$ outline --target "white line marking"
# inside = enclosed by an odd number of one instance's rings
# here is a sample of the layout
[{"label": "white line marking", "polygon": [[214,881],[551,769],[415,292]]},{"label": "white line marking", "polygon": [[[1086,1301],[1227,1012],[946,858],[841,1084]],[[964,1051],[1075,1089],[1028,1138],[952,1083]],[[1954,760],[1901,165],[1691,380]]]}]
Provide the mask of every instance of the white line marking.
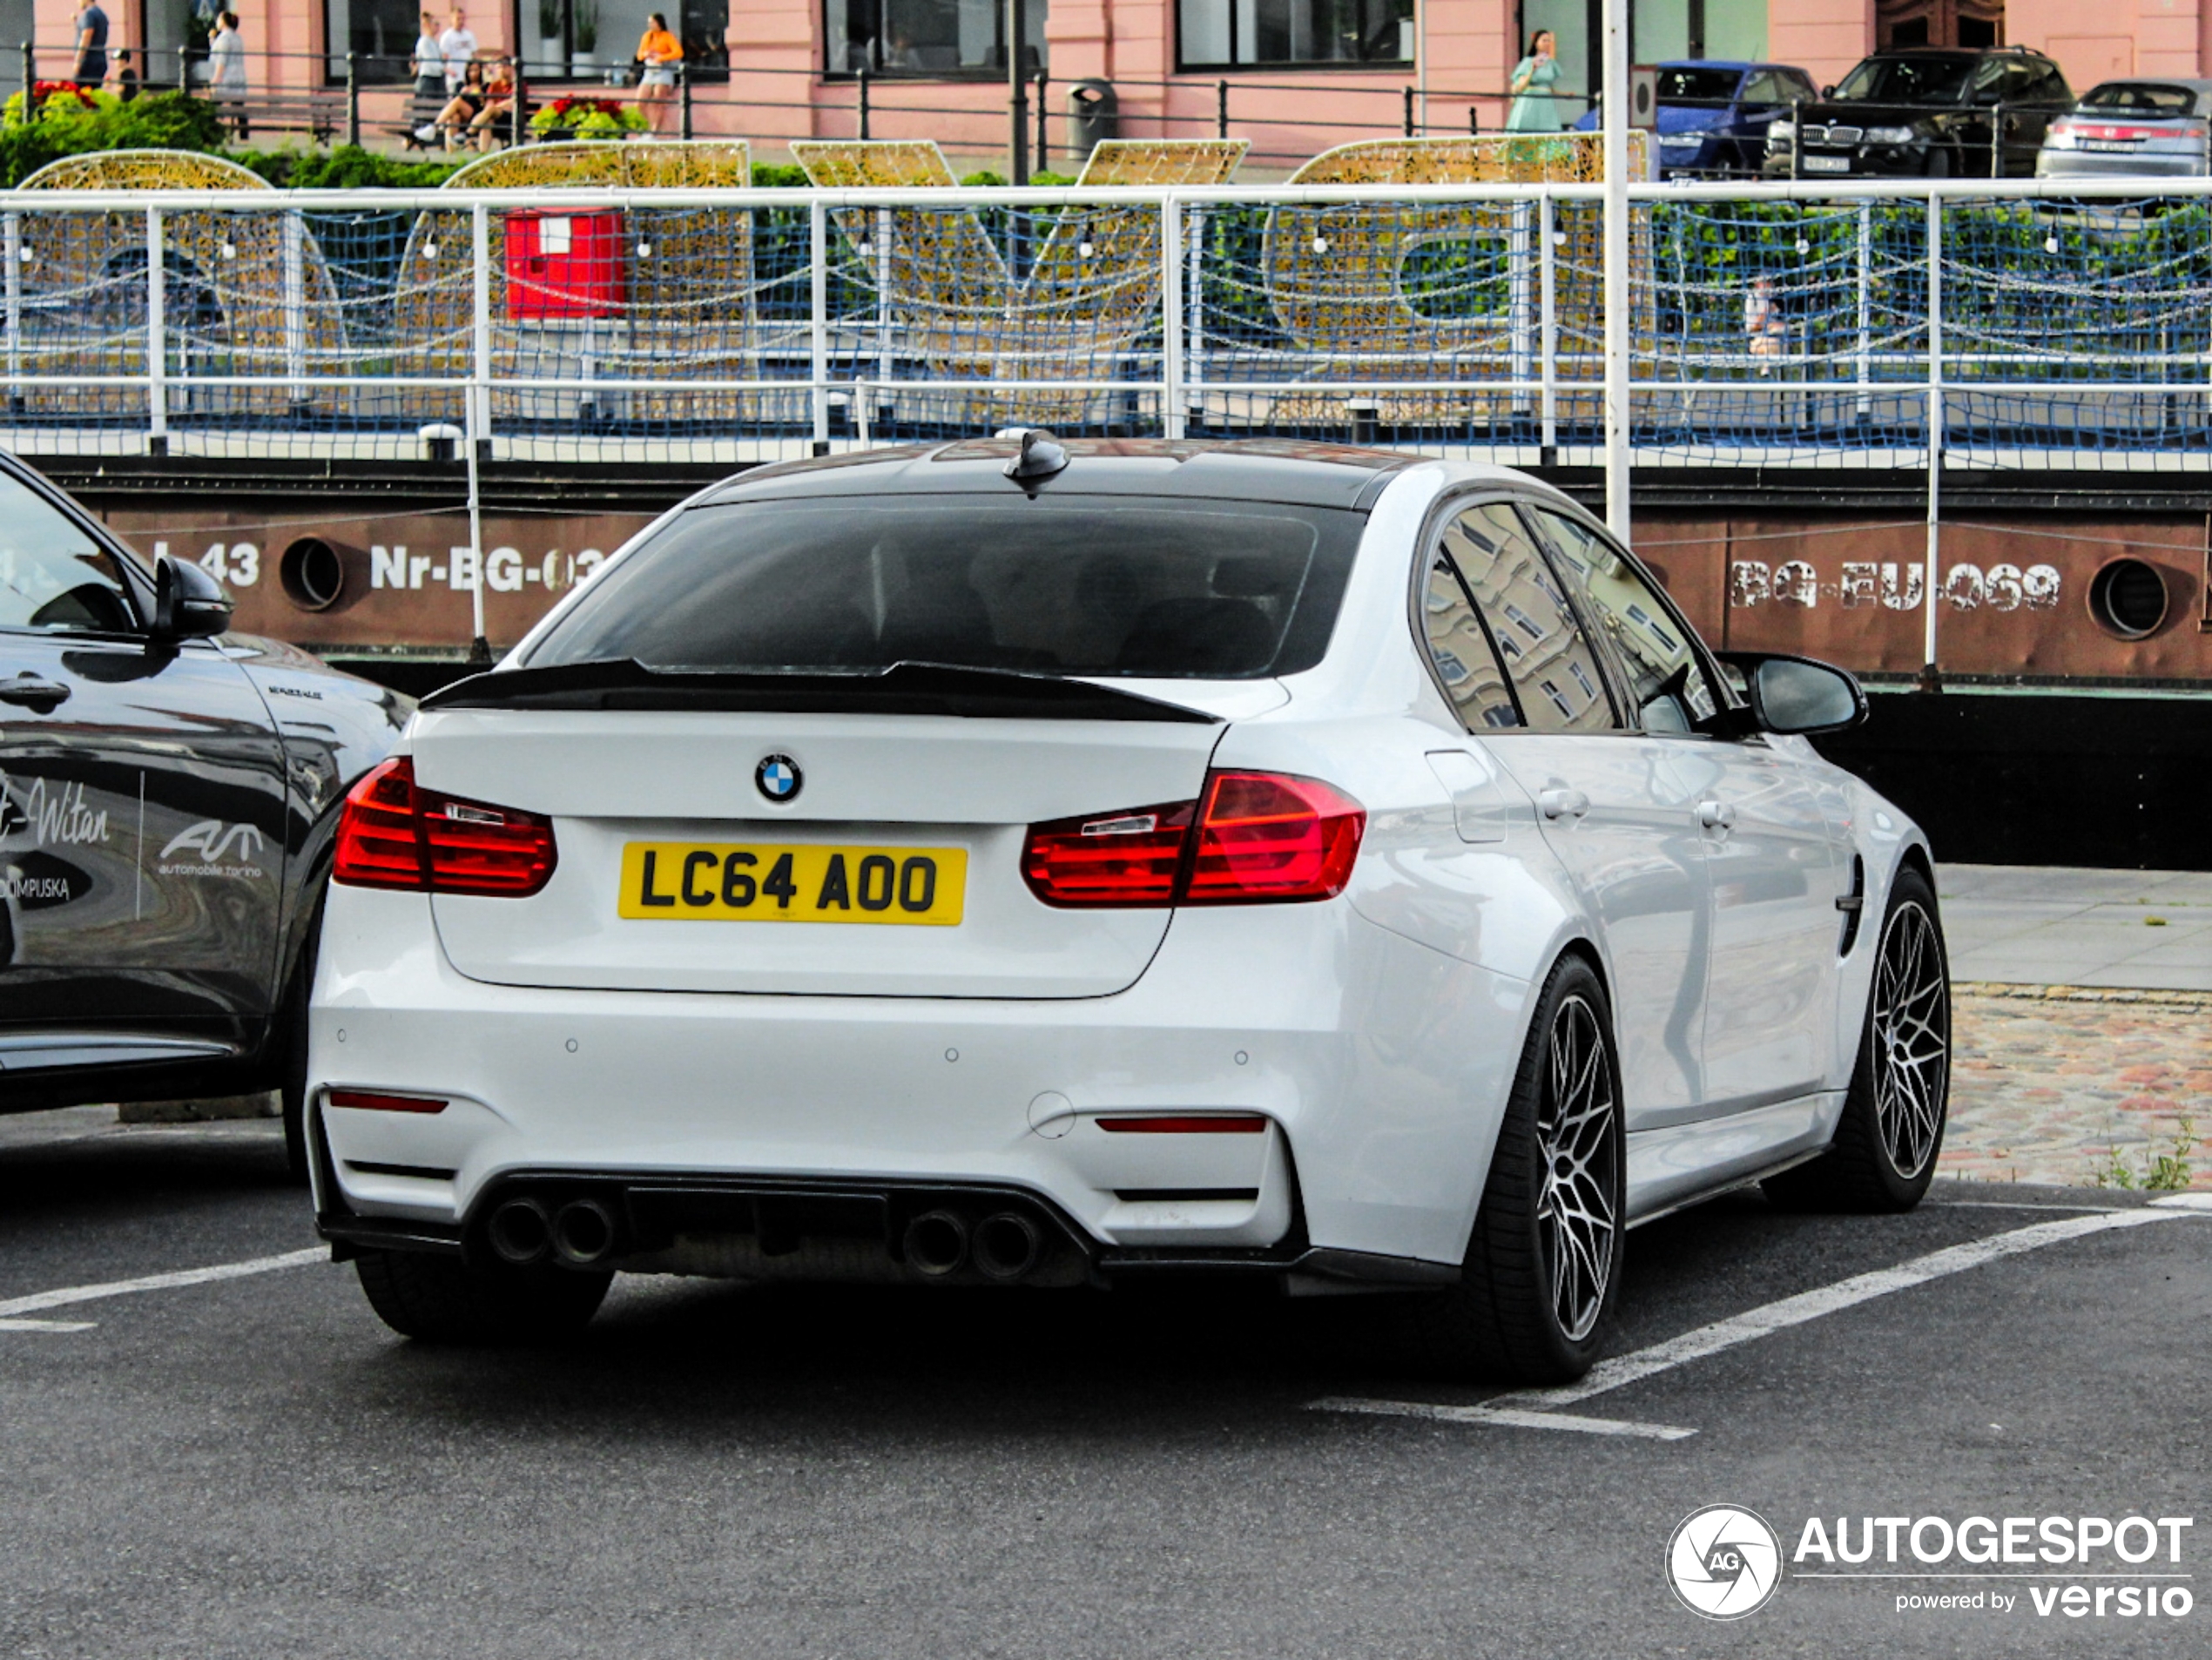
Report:
[{"label": "white line marking", "polygon": [[[36,1313],[44,1310],[128,1294],[178,1288],[247,1277],[329,1260],[327,1247],[315,1247],[271,1256],[98,1285],[58,1289],[0,1301],[0,1321],[12,1321],[15,1317]],[[59,1328],[61,1323],[42,1321],[35,1329]]]},{"label": "white line marking", "polygon": [[1411,1417],[1458,1423],[1493,1424],[1515,1427],[1575,1431],[1602,1435],[1670,1441],[1683,1440],[1698,1433],[1695,1428],[1480,1405],[1456,1406],[1352,1398],[1329,1398],[1309,1403],[1312,1410]]},{"label": "white line marking", "polygon": [[61,1321],[32,1319],[0,1319],[0,1332],[74,1332],[93,1329],[97,1322]]},{"label": "white line marking", "polygon": [[2187,1211],[2212,1211],[2212,1192],[2197,1191],[2179,1193],[2149,1201],[2150,1205]]},{"label": "white line marking", "polygon": [[[1574,1416],[1555,1410],[1747,1342],[1879,1297],[2015,1255],[2087,1235],[2192,1215],[2212,1205],[2191,1204],[2186,1209],[2111,1211],[2041,1223],[1934,1252],[1892,1267],[1865,1273],[1752,1310],[1596,1366],[1577,1383],[1549,1388],[1518,1391],[1467,1406],[1334,1397],[1309,1403],[1309,1409],[1402,1416],[1457,1423],[1557,1428],[1668,1441],[1683,1440],[1697,1432],[1693,1428]],[[2188,1194],[2154,1204],[2212,1199],[2212,1195]]]},{"label": "white line marking", "polygon": [[1892,1267],[1861,1274],[1696,1329],[1625,1356],[1602,1361],[1575,1384],[1512,1393],[1486,1403],[1492,1407],[1544,1409],[1571,1405],[1725,1350],[1864,1302],[2007,1258],[2101,1232],[2175,1219],[2187,1212],[2141,1209],[2074,1217],[2038,1224],[1940,1250]]}]

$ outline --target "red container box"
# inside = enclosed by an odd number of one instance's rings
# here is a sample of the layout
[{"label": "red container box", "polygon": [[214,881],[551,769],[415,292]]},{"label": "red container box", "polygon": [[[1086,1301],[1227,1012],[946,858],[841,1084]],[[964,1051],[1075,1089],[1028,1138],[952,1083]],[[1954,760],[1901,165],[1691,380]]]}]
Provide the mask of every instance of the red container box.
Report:
[{"label": "red container box", "polygon": [[601,317],[620,314],[627,304],[628,252],[624,213],[616,210],[578,213],[526,209],[504,215],[506,315],[511,321]]}]

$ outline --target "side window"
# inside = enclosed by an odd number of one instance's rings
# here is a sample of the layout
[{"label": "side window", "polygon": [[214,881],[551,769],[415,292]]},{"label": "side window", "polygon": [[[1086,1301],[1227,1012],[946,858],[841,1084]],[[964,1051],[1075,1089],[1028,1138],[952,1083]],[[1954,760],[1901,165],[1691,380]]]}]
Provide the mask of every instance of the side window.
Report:
[{"label": "side window", "polygon": [[1718,705],[1691,636],[1646,580],[1596,532],[1576,521],[1541,508],[1532,508],[1530,516],[1565,562],[1581,574],[1593,604],[1596,624],[1609,641],[1622,670],[1642,726],[1654,733],[1686,733],[1704,728],[1716,714]]},{"label": "side window", "polygon": [[1784,100],[1799,99],[1808,102],[1815,101],[1818,96],[1817,89],[1810,78],[1794,73],[1786,77],[1783,90]]},{"label": "side window", "polygon": [[1441,552],[1456,568],[1497,645],[1525,725],[1532,730],[1557,732],[1608,731],[1618,725],[1598,663],[1552,572],[1509,503],[1495,503],[1465,509],[1450,521],[1441,537]]},{"label": "side window", "polygon": [[100,549],[84,531],[19,481],[0,474],[0,628],[63,631],[127,631],[137,626],[123,577],[111,555]]},{"label": "side window", "polygon": [[1510,729],[1523,724],[1485,619],[1475,611],[1449,561],[1440,556],[1433,561],[1423,601],[1423,621],[1427,647],[1455,709],[1468,729]]},{"label": "side window", "polygon": [[1739,101],[1746,105],[1763,105],[1786,101],[1789,96],[1777,76],[1770,72],[1756,72],[1749,78],[1738,95]]}]

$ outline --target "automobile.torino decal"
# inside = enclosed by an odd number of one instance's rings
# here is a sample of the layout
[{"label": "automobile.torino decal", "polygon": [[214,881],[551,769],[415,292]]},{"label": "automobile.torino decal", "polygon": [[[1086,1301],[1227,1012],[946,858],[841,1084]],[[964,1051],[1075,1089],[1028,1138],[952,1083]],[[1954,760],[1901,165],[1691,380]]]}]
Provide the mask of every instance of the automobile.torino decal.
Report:
[{"label": "automobile.torino decal", "polygon": [[38,776],[25,788],[0,773],[0,832],[28,828],[35,846],[105,844],[110,840],[107,810],[87,807],[83,783],[66,784],[50,794],[47,778]]},{"label": "automobile.torino decal", "polygon": [[[244,822],[226,826],[216,819],[197,822],[177,834],[164,847],[155,871],[161,875],[218,876],[254,879],[265,874],[260,865],[244,862],[224,862],[234,845],[239,861],[254,860],[266,842],[258,827]],[[177,860],[179,854],[197,854],[196,860]]]}]

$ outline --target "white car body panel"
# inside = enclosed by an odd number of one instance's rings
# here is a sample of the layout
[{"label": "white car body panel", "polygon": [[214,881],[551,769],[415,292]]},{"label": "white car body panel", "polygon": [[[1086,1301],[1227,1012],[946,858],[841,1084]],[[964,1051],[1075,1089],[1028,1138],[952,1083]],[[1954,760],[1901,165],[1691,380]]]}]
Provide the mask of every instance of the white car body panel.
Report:
[{"label": "white car body panel", "polygon": [[[546,892],[528,901],[331,888],[311,1017],[310,1098],[345,1087],[437,1094],[454,1103],[435,1116],[322,1108],[319,1205],[452,1227],[509,1171],[656,1171],[1013,1184],[1046,1199],[1104,1246],[1245,1250],[1274,1246],[1298,1225],[1312,1249],[1454,1265],[1461,1259],[1539,987],[1564,949],[1590,951],[1613,993],[1623,1069],[1631,1220],[1817,1151],[1832,1135],[1865,1013],[1874,936],[1895,871],[1925,842],[1902,813],[1797,741],[1466,732],[1421,657],[1408,613],[1415,550],[1440,496],[1483,486],[1543,493],[1520,474],[1431,462],[1397,473],[1375,501],[1325,657],[1280,681],[1111,683],[1214,715],[1217,724],[941,721],[911,717],[428,712],[403,739],[426,786],[553,816],[561,864]],[[1035,901],[1015,867],[1027,823],[1190,797],[1209,765],[1318,777],[1359,801],[1369,817],[1349,887],[1320,903],[1069,913]],[[973,929],[624,923],[609,914],[605,873],[628,836],[768,837],[845,841],[966,839]],[[1097,1115],[1140,1110],[1262,1113],[1264,1136],[1108,1135]],[[808,774],[798,800],[772,809],[752,789],[752,763],[765,750],[792,753]],[[1835,958],[1853,855],[1865,860],[1865,912],[1853,954]],[[1582,790],[1594,807],[1581,820],[1545,820],[1535,798],[1554,786]],[[1700,828],[1698,802],[1724,789],[1738,807],[1727,836]],[[1239,1190],[1249,1200],[1126,1198],[1126,1194]]]}]

